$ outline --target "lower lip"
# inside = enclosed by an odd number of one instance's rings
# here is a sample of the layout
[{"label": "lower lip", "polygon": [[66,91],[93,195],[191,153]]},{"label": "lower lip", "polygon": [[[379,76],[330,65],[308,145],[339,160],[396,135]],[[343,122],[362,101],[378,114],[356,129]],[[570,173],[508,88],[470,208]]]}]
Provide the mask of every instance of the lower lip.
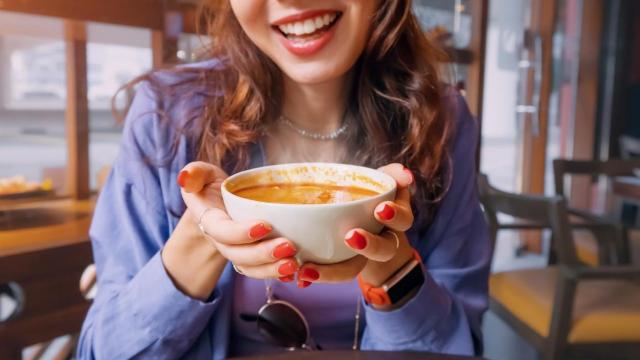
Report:
[{"label": "lower lip", "polygon": [[319,37],[309,41],[300,42],[288,39],[286,36],[281,33],[279,33],[280,40],[286,49],[293,54],[299,56],[311,56],[317,53],[329,43],[333,37],[337,26],[337,21],[326,31]]}]

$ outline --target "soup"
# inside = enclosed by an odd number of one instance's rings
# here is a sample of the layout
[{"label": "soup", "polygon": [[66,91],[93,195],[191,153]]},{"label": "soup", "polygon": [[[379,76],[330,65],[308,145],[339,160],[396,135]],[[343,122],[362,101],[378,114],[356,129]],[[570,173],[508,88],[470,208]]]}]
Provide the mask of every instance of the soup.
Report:
[{"label": "soup", "polygon": [[278,184],[260,185],[248,187],[234,191],[232,192],[240,197],[263,202],[289,204],[323,204],[342,203],[379,195],[378,192],[364,188],[352,186],[344,186],[320,184],[297,184]]}]

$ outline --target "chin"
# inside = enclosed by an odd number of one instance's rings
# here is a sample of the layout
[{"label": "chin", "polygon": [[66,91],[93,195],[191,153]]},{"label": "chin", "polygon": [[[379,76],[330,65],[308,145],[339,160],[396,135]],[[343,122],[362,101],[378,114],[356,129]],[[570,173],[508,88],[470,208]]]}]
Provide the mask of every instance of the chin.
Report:
[{"label": "chin", "polygon": [[328,67],[326,63],[321,66],[314,66],[311,64],[299,64],[279,67],[286,76],[295,82],[301,84],[306,84],[310,85],[323,83],[341,78],[350,70],[350,66],[338,67]]}]

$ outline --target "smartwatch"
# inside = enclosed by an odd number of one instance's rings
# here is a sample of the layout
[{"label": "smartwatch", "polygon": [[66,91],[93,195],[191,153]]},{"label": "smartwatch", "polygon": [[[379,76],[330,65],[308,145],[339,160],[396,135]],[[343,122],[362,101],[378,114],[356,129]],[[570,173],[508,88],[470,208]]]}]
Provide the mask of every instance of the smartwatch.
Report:
[{"label": "smartwatch", "polygon": [[376,287],[367,283],[363,280],[361,275],[358,276],[358,283],[364,298],[367,303],[379,306],[387,306],[396,304],[402,300],[414,290],[420,287],[425,281],[424,270],[421,258],[417,251],[414,248],[414,257],[398,270],[380,286]]}]

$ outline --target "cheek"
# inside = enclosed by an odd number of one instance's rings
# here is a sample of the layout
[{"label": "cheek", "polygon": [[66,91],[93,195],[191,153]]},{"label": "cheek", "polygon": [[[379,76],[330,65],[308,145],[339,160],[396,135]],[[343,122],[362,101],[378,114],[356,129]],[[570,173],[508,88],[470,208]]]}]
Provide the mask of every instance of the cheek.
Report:
[{"label": "cheek", "polygon": [[231,7],[236,18],[246,34],[252,41],[258,45],[264,43],[265,39],[269,34],[270,29],[267,25],[266,0],[255,0],[251,1],[243,0],[229,0]]}]

